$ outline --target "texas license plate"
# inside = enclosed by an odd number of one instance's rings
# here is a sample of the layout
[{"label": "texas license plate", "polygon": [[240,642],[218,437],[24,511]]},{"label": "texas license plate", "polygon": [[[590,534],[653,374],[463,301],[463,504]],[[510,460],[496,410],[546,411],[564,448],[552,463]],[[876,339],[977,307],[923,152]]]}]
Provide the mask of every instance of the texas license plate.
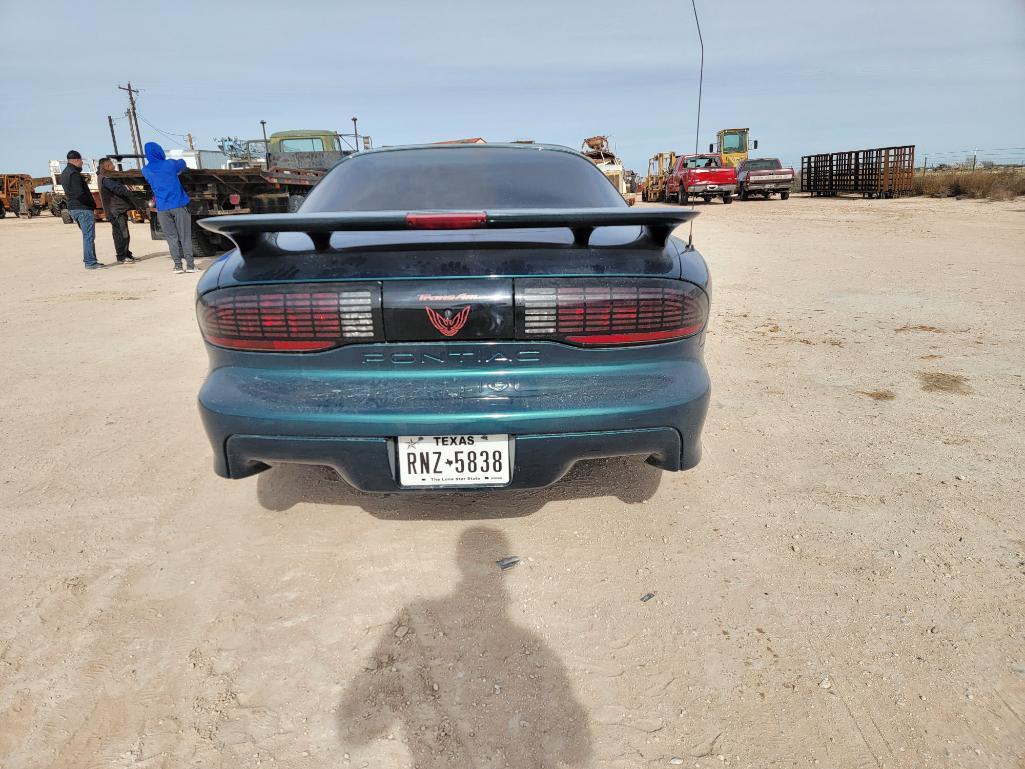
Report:
[{"label": "texas license plate", "polygon": [[507,484],[511,478],[509,436],[505,434],[484,435],[398,436],[399,481],[402,486],[467,486]]}]

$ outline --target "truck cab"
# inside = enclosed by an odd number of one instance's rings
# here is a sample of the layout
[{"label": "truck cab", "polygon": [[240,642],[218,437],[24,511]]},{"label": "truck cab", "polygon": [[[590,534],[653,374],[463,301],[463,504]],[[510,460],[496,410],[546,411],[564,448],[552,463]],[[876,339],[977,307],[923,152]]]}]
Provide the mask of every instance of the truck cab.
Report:
[{"label": "truck cab", "polygon": [[681,205],[689,204],[691,197],[701,197],[707,204],[715,197],[720,197],[725,205],[730,203],[737,187],[737,179],[735,169],[724,164],[720,155],[715,153],[682,155],[678,158],[666,180],[665,197],[666,202],[676,202]]},{"label": "truck cab", "polygon": [[758,140],[751,142],[749,135],[751,131],[747,128],[732,128],[718,131],[716,145],[709,145],[709,151],[718,153],[722,158],[724,165],[736,168],[743,161],[747,160],[749,156],[749,149],[758,149]]},{"label": "truck cab", "polygon": [[276,132],[269,136],[267,150],[267,167],[282,169],[307,169],[328,170],[346,156],[353,154],[352,149],[343,149],[338,134],[334,131],[302,129]]}]

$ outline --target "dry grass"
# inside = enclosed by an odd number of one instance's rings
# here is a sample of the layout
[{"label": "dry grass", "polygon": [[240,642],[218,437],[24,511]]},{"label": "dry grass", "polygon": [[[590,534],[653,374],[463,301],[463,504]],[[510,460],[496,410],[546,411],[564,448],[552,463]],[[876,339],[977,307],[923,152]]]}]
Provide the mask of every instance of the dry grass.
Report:
[{"label": "dry grass", "polygon": [[974,171],[959,169],[949,169],[937,171],[916,172],[913,183],[914,194],[935,197],[964,197],[997,200],[1010,200],[1018,196],[1025,195],[1025,168],[1006,168],[1002,169],[978,169]]},{"label": "dry grass", "polygon": [[920,372],[916,374],[923,390],[929,392],[942,392],[966,395],[973,393],[972,389],[968,384],[967,378],[961,375],[941,372]]}]

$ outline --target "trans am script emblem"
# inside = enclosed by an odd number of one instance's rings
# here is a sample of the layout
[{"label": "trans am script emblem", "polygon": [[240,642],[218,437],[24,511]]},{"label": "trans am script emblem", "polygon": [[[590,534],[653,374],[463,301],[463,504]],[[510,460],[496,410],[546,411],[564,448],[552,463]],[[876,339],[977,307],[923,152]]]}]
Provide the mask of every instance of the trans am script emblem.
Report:
[{"label": "trans am script emblem", "polygon": [[471,307],[468,305],[455,314],[451,309],[446,309],[440,313],[429,307],[425,308],[426,312],[431,323],[437,330],[447,337],[451,337],[458,333],[464,326],[468,319]]}]

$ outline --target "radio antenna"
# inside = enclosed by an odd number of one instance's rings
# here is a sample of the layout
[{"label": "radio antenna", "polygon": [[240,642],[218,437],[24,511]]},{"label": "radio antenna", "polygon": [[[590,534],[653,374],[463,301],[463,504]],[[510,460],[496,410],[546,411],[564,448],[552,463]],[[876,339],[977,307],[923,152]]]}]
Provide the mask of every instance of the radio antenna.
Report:
[{"label": "radio antenna", "polygon": [[[695,154],[699,153],[700,130],[701,108],[703,81],[704,48],[699,19],[696,7],[696,0],[691,0],[699,40],[700,52],[699,85],[699,90],[697,108],[696,130],[695,139]],[[692,247],[693,239],[693,218],[689,226],[688,247]]]}]

